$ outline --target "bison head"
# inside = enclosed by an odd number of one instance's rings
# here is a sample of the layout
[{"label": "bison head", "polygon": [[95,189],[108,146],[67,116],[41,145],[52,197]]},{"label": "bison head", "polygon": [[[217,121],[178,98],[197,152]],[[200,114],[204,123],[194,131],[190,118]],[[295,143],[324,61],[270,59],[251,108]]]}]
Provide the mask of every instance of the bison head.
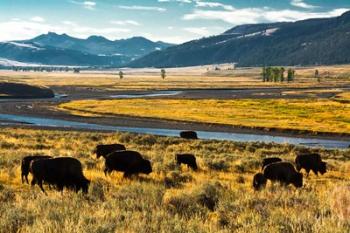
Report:
[{"label": "bison head", "polygon": [[302,187],[303,185],[303,177],[302,173],[296,173],[293,181],[293,185],[298,188]]},{"label": "bison head", "polygon": [[325,162],[321,162],[320,165],[319,171],[323,176],[324,172],[325,174],[327,170],[326,166],[326,163]]},{"label": "bison head", "polygon": [[254,190],[259,190],[265,186],[266,186],[267,181],[263,174],[262,173],[258,173],[254,175],[253,182],[253,186]]},{"label": "bison head", "polygon": [[141,173],[148,174],[152,172],[152,168],[151,163],[149,160],[144,160],[141,162],[140,171]]}]

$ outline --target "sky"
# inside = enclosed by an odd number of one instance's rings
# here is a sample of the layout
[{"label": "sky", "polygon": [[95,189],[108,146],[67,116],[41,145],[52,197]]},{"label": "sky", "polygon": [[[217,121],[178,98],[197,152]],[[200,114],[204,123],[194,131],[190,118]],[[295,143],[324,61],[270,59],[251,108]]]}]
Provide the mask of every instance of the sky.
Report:
[{"label": "sky", "polygon": [[350,9],[350,0],[91,0],[87,1],[79,0],[0,0],[0,41],[18,40],[29,39],[48,32],[65,33],[74,37],[83,38],[93,35],[100,35],[112,40],[127,38],[135,36],[143,36],[155,41],[162,41],[174,43],[179,43],[221,33],[237,25],[285,21],[293,21],[311,18],[318,18],[338,16]]}]

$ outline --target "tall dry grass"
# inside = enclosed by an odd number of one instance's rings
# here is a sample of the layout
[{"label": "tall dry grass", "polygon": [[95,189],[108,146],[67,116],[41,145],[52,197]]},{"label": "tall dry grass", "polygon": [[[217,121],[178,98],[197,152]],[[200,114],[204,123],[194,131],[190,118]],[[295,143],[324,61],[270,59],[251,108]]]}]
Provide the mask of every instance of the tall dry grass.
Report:
[{"label": "tall dry grass", "polygon": [[[124,133],[98,133],[53,131],[9,128],[0,130],[0,232],[38,232],[42,233],[75,232],[243,232],[349,232],[350,223],[346,220],[347,212],[343,212],[348,195],[348,189],[335,189],[349,184],[350,167],[348,151],[334,151],[318,150],[329,165],[329,172],[319,177],[312,175],[305,179],[304,187],[298,190],[291,186],[283,187],[277,184],[269,184],[265,190],[256,193],[251,186],[253,174],[260,169],[260,160],[268,155],[280,156],[287,161],[293,161],[295,152],[300,148],[287,145],[252,143],[242,143],[215,141],[187,141],[183,139]],[[85,175],[92,181],[87,195],[66,191],[61,194],[46,187],[48,195],[44,195],[39,188],[20,183],[20,159],[27,154],[46,154],[56,156],[73,156],[82,161]],[[152,161],[154,172],[149,175],[131,179],[123,179],[121,174],[115,173],[110,177],[105,177],[103,173],[103,159],[97,160],[92,151],[96,144],[117,142],[125,144],[127,148],[139,151]],[[185,167],[175,167],[174,155],[179,152],[190,152],[196,154],[201,171],[195,172]]]}]

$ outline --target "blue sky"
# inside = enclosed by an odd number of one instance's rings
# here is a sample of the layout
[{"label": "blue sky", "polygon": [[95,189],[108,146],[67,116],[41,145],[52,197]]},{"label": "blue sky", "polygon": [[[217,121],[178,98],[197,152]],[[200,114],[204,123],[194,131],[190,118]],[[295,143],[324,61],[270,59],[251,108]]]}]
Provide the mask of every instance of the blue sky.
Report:
[{"label": "blue sky", "polygon": [[0,0],[0,41],[27,39],[51,31],[59,33],[64,33],[81,38],[85,38],[91,35],[101,35],[111,39],[118,39],[136,36],[144,36],[153,40],[162,40],[167,42],[180,43],[190,40],[220,33],[236,25],[251,23],[286,21],[294,21],[309,18],[333,17],[341,14],[350,9],[350,0],[92,0],[88,1],[78,0]]}]

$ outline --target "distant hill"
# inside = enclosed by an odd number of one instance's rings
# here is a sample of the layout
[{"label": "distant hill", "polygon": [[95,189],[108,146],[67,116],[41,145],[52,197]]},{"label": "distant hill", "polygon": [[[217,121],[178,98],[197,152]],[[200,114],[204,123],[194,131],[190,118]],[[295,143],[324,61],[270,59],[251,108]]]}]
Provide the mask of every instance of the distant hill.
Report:
[{"label": "distant hill", "polygon": [[45,87],[33,86],[25,84],[17,83],[0,82],[0,98],[52,98],[54,97],[54,93],[52,90]]},{"label": "distant hill", "polygon": [[350,11],[341,16],[333,18],[319,19],[312,19],[294,22],[283,23],[257,24],[243,25],[235,27],[219,35],[192,41],[179,45],[171,47],[161,51],[157,51],[131,62],[128,66],[133,67],[178,67],[199,65],[221,63],[235,63],[239,66],[287,65],[307,65],[330,64],[337,64],[350,63]]},{"label": "distant hill", "polygon": [[21,63],[34,63],[46,65],[62,65],[85,66],[121,66],[135,59],[154,51],[158,51],[166,48],[172,45],[162,42],[154,42],[142,37],[135,37],[127,39],[111,41],[101,36],[92,36],[86,39],[80,39],[69,36],[65,34],[60,35],[55,33],[50,32],[39,36],[29,40],[20,41],[0,42],[0,59],[6,59]]}]

